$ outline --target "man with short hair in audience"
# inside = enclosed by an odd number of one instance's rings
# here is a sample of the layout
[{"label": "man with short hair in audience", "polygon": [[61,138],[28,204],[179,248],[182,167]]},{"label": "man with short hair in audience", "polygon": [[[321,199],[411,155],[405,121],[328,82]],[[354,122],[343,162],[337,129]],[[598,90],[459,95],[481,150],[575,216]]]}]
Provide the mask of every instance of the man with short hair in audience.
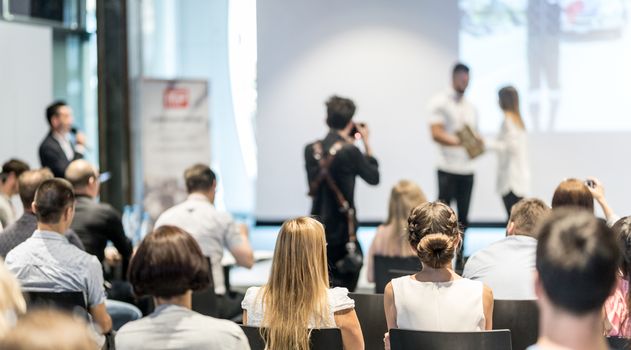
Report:
[{"label": "man with short hair in audience", "polygon": [[[19,184],[19,193],[23,206],[23,215],[15,222],[0,233],[0,256],[4,258],[11,250],[21,243],[28,239],[37,228],[37,219],[32,210],[32,205],[35,195],[36,190],[42,182],[53,178],[52,172],[46,168],[35,170],[30,170],[21,174],[18,180]],[[81,250],[85,250],[83,245],[77,235],[73,230],[69,229],[64,233],[69,242]]]},{"label": "man with short hair in audience", "polygon": [[83,158],[86,140],[82,133],[77,133],[73,127],[73,115],[72,108],[66,104],[66,102],[60,100],[53,103],[46,108],[46,117],[50,128],[49,132],[41,143],[39,149],[39,156],[42,167],[49,167],[55,176],[63,178],[66,169],[70,162],[74,160]]},{"label": "man with short hair in audience", "polygon": [[466,263],[463,273],[463,277],[483,282],[492,289],[495,299],[520,300],[532,299],[536,298],[533,288],[533,282],[537,241],[535,229],[538,222],[549,212],[550,208],[541,200],[534,198],[523,199],[513,206],[506,231],[507,237],[473,254]]},{"label": "man with short hair in audience", "polygon": [[605,222],[594,217],[591,213],[574,209],[555,209],[552,214],[544,220],[538,231],[538,242],[536,260],[535,290],[540,311],[539,336],[537,343],[527,349],[534,350],[571,349],[576,350],[604,350],[609,348],[603,334],[603,323],[602,308],[605,301],[615,286],[621,254],[617,243],[617,239]]},{"label": "man with short hair in audience", "polygon": [[80,250],[69,243],[64,235],[73,221],[75,196],[71,184],[65,180],[56,178],[45,180],[37,190],[33,204],[33,210],[38,220],[37,229],[31,237],[9,252],[5,262],[7,267],[17,277],[25,291],[57,292],[78,291],[83,292],[86,299],[89,313],[104,335],[112,329],[112,320],[107,311],[105,303],[106,298],[103,283],[103,276],[100,263],[97,258]]},{"label": "man with short hair in audience", "polygon": [[19,187],[18,183],[18,179],[21,174],[29,169],[28,163],[15,159],[10,159],[9,161],[5,162],[0,170],[0,227],[5,227],[5,228],[15,221],[16,217],[15,210],[11,201],[12,196],[17,195]]},{"label": "man with short hair in audience", "polygon": [[232,318],[241,314],[241,302],[243,295],[233,297],[229,295],[224,278],[223,268],[221,264],[224,248],[228,249],[234,257],[238,265],[248,268],[252,267],[254,263],[253,251],[250,245],[247,227],[236,223],[229,213],[217,210],[214,205],[217,183],[215,174],[208,166],[201,164],[196,164],[185,170],[184,177],[187,190],[189,194],[187,200],[167,210],[159,216],[155,224],[156,228],[167,225],[179,227],[193,236],[198,243],[204,255],[210,258],[215,289],[215,293],[219,296],[220,318]]},{"label": "man with short hair in audience", "polygon": [[[76,197],[75,214],[71,227],[78,235],[88,253],[96,256],[102,264],[106,260],[113,264],[122,259],[122,267],[125,273],[132,253],[132,244],[125,234],[120,215],[112,206],[104,203],[98,203],[96,199],[99,195],[100,187],[98,170],[86,160],[80,159],[70,163],[65,173],[65,178],[73,185]],[[105,250],[108,241],[112,242],[116,250],[109,251],[106,258]]]}]

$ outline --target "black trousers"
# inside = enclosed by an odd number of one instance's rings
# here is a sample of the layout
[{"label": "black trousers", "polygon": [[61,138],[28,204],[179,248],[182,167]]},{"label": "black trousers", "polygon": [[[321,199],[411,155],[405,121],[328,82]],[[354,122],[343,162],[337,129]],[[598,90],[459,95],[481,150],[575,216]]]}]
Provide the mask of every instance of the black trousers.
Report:
[{"label": "black trousers", "polygon": [[456,200],[457,212],[460,223],[466,228],[468,225],[468,214],[473,186],[474,180],[474,175],[462,175],[454,174],[438,170],[438,176],[439,190],[438,199],[448,205],[451,205],[452,201]]},{"label": "black trousers", "polygon": [[518,196],[511,191],[509,193],[503,196],[502,197],[503,202],[507,213],[508,218],[510,218],[511,212],[512,207],[519,201],[524,198]]},{"label": "black trousers", "polygon": [[[468,227],[468,214],[474,179],[474,175],[464,175],[454,174],[438,170],[438,176],[439,190],[438,199],[450,206],[452,201],[456,200],[457,212],[459,221],[464,228]],[[464,250],[464,234],[463,236],[463,241],[457,254],[456,269],[459,271],[464,268],[464,258],[463,254]]]}]

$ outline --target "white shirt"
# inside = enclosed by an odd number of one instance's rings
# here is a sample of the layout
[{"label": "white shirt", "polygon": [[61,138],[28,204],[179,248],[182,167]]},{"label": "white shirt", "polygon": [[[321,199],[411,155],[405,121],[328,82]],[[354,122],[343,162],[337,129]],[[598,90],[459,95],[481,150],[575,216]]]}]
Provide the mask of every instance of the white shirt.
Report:
[{"label": "white shirt", "polygon": [[[431,100],[428,107],[430,115],[429,122],[430,125],[439,124],[443,125],[446,132],[454,135],[466,125],[469,125],[473,130],[477,130],[477,112],[474,106],[467,100],[465,96],[459,97],[456,91],[452,89],[434,96]],[[437,165],[438,169],[449,173],[463,175],[468,175],[473,173],[473,164],[464,147],[460,146],[447,146],[438,144],[439,150],[438,163]]]},{"label": "white shirt", "polygon": [[498,165],[496,190],[501,195],[505,195],[512,191],[516,195],[520,197],[526,197],[530,192],[530,170],[528,158],[527,135],[525,130],[519,126],[515,124],[513,120],[509,118],[505,118],[501,128],[500,132],[495,140],[489,140],[485,143],[488,149],[497,150],[498,158]]},{"label": "white shirt", "polygon": [[212,266],[212,272],[216,294],[222,295],[226,293],[223,269],[221,262],[223,256],[224,248],[231,249],[243,243],[243,238],[236,223],[229,213],[218,211],[206,196],[194,193],[189,195],[186,201],[167,210],[157,219],[155,227],[170,225],[177,226],[192,235],[196,240],[205,256],[210,258]]},{"label": "white shirt", "polygon": [[[250,287],[247,291],[242,303],[242,309],[247,310],[247,325],[252,326],[260,327],[262,323],[264,314],[264,309],[262,301],[262,289],[259,287]],[[328,303],[329,309],[329,314],[326,321],[328,323],[320,328],[335,327],[334,313],[342,310],[353,309],[355,305],[354,300],[348,297],[348,289],[340,287],[337,287],[327,290]],[[316,327],[315,322],[312,320],[311,324],[307,327],[312,328]]]},{"label": "white shirt", "polygon": [[0,193],[0,229],[3,227],[7,227],[15,221],[15,211],[11,201],[11,198],[3,193]]},{"label": "white shirt", "polygon": [[396,313],[397,328],[430,331],[459,332],[481,331],[485,330],[485,320],[483,302],[483,283],[463,278],[447,282],[418,282],[413,276],[409,275],[392,280]]},{"label": "white shirt", "polygon": [[56,132],[53,132],[53,137],[60,145],[67,159],[71,161],[74,159],[74,155],[75,153],[72,145],[69,139],[67,133],[65,136],[60,134]]},{"label": "white shirt", "polygon": [[536,299],[534,291],[534,275],[536,260],[536,252],[537,240],[532,237],[521,235],[513,235],[496,242],[472,255],[468,260],[463,271],[463,277],[482,282],[492,289],[495,299],[521,300]]}]

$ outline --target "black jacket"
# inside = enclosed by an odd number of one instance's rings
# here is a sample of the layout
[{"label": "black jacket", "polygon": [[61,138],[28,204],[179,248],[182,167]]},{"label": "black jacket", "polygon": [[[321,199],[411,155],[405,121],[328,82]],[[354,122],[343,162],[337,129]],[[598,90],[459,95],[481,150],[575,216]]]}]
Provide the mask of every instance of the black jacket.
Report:
[{"label": "black jacket", "polygon": [[84,156],[75,150],[74,155],[74,159],[68,160],[60,144],[53,136],[52,132],[49,132],[40,145],[39,150],[39,156],[42,167],[48,167],[53,172],[54,176],[63,178],[66,169],[72,160],[80,159]]},{"label": "black jacket", "polygon": [[122,257],[123,271],[127,272],[127,268],[132,252],[132,244],[125,234],[120,215],[114,208],[107,204],[102,203],[98,203],[90,197],[83,195],[76,195],[75,215],[71,227],[77,234],[85,247],[85,251],[90,254],[95,255],[102,263],[104,259],[104,250],[108,241],[111,241]]},{"label": "black jacket", "polygon": [[[351,207],[355,208],[354,200],[355,180],[357,175],[370,185],[377,185],[379,181],[378,163],[375,158],[364,154],[354,145],[346,142],[337,132],[332,131],[321,141],[324,154],[338,141],[344,142],[343,146],[337,153],[330,167],[330,172],[332,177]],[[339,205],[333,192],[326,183],[322,181],[313,199],[311,214],[324,224],[328,243],[330,248],[343,246],[349,239],[346,215],[339,210]],[[307,176],[309,184],[317,178],[320,168],[319,162],[314,157],[313,142],[305,147],[305,157]]]}]

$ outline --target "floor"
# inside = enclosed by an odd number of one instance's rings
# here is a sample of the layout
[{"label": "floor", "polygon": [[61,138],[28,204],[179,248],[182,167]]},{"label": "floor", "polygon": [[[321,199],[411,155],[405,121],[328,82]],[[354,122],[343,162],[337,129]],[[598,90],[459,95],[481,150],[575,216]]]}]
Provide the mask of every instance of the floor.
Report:
[{"label": "floor", "polygon": [[[266,283],[271,269],[271,260],[267,260],[256,263],[253,268],[249,270],[244,268],[238,267],[233,268],[230,273],[230,283],[233,288],[237,290],[241,290],[251,286],[258,286]],[[502,239],[505,235],[505,228],[476,227],[467,229],[465,236],[465,243],[464,250],[465,256],[469,256],[477,251],[498,240]],[[252,230],[250,234],[251,242],[255,251],[259,251],[261,256],[269,255],[274,249],[279,226],[259,226]],[[358,238],[364,252],[368,252],[369,247],[375,234],[375,227],[360,227],[358,231]],[[363,269],[361,273],[358,285],[358,291],[368,292],[374,290],[374,284],[367,281],[365,269]]]}]

